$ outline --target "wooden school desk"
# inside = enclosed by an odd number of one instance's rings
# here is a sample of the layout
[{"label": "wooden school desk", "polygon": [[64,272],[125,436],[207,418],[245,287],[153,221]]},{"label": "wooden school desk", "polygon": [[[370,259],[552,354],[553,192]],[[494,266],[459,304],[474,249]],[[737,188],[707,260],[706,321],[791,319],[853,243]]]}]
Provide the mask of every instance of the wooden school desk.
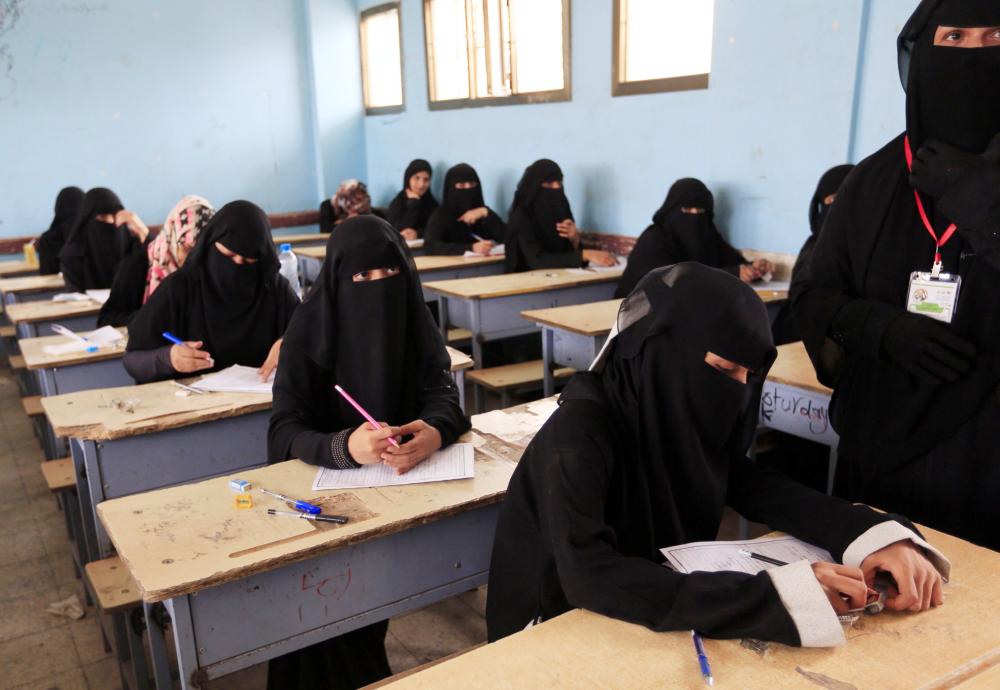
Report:
[{"label": "wooden school desk", "polygon": [[[558,366],[566,366],[579,370],[586,370],[597,356],[615,322],[622,299],[614,299],[605,301],[561,307],[523,311],[520,316],[542,329],[543,371],[543,390],[546,397],[554,393],[554,380],[552,372]],[[787,299],[787,292],[762,288],[755,289],[764,302],[770,306]]]},{"label": "wooden school desk", "polygon": [[283,508],[281,502],[253,491],[253,509],[238,511],[226,477],[105,502],[98,507],[99,516],[143,595],[157,688],[172,688],[164,637],[153,605],[161,601],[170,617],[182,688],[188,688],[380,620],[399,615],[485,584],[499,505],[521,451],[556,405],[551,399],[484,416],[482,426],[473,417],[474,431],[462,438],[476,444],[474,479],[369,489],[311,492],[316,468],[294,460],[237,474],[254,485],[322,503],[328,513],[346,514],[352,520],[343,527],[265,514],[268,507]]},{"label": "wooden school desk", "polygon": [[54,295],[65,291],[65,282],[60,273],[51,275],[32,275],[20,277],[0,279],[0,292],[4,304],[12,304],[20,302],[44,300],[50,299]]},{"label": "wooden school desk", "polygon": [[23,260],[17,260],[13,261],[0,261],[0,278],[6,278],[29,275],[38,273],[39,269],[38,265],[33,265]]},{"label": "wooden school desk", "polygon": [[[1000,687],[996,685],[977,685],[975,679],[986,672],[997,678],[996,668],[1000,660],[1000,627],[993,624],[1000,601],[1000,554],[925,528],[923,534],[953,561],[951,583],[945,586],[945,606],[918,614],[885,612],[876,616],[863,616],[846,634],[849,642],[844,647],[829,649],[800,649],[772,643],[762,655],[741,646],[740,640],[704,640],[716,687],[773,690],[897,690]],[[576,610],[381,687],[397,690],[447,690],[545,688],[614,688],[618,690],[657,688],[705,688],[689,632],[660,633],[582,610]],[[966,679],[970,685],[956,685]]]},{"label": "wooden school desk", "polygon": [[482,344],[488,341],[535,332],[536,328],[524,321],[520,315],[521,311],[600,301],[611,297],[622,274],[623,266],[613,270],[567,269],[546,269],[519,273],[455,280],[424,283],[424,290],[437,295],[442,333],[446,334],[449,326],[464,328],[472,332],[473,358],[478,369],[482,364]]},{"label": "wooden school desk", "polygon": [[317,231],[307,233],[277,234],[272,234],[273,240],[275,245],[279,246],[286,243],[291,244],[294,252],[298,253],[299,250],[306,247],[311,247],[325,245],[329,238],[328,234],[321,233]]},{"label": "wooden school desk", "polygon": [[55,302],[50,300],[18,303],[5,306],[5,312],[10,321],[17,329],[19,340],[52,334],[48,326],[55,323],[60,324],[74,331],[83,331],[96,329],[97,318],[102,305],[91,299],[77,301]]}]

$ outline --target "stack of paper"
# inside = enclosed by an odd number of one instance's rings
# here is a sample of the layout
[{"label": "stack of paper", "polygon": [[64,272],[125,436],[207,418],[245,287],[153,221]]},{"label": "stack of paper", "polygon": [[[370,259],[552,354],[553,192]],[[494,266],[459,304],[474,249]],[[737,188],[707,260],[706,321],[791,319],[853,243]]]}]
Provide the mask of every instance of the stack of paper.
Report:
[{"label": "stack of paper", "polygon": [[110,289],[92,289],[85,292],[86,296],[96,302],[102,305],[106,303],[110,296]]},{"label": "stack of paper", "polygon": [[87,342],[67,337],[67,342],[53,345],[46,345],[42,348],[44,353],[52,355],[61,355],[76,352],[83,352],[94,346],[100,348],[109,347],[125,339],[122,333],[112,326],[106,326],[91,332],[80,334]]},{"label": "stack of paper", "polygon": [[828,551],[789,536],[741,541],[714,541],[689,543],[661,549],[670,567],[681,573],[732,571],[756,574],[775,565],[750,557],[748,553],[758,554],[786,564],[807,559],[810,563],[821,561],[832,562],[832,556]]},{"label": "stack of paper", "polygon": [[191,385],[191,387],[208,392],[223,392],[272,393],[273,375],[265,382],[261,382],[256,368],[239,365],[234,365],[221,371],[206,376]]},{"label": "stack of paper", "polygon": [[356,469],[344,470],[321,468],[316,475],[312,489],[316,491],[327,490],[392,486],[470,478],[474,477],[474,447],[468,443],[457,443],[437,452],[405,474],[397,475],[394,469],[383,463],[368,465]]},{"label": "stack of paper", "polygon": [[67,293],[58,293],[52,297],[52,301],[57,302],[92,301],[102,305],[109,299],[110,293],[110,289],[93,289],[88,290],[84,293],[79,292]]},{"label": "stack of paper", "polygon": [[587,268],[572,269],[568,269],[569,273],[574,274],[585,275],[591,273],[597,273],[620,272],[624,270],[627,260],[623,257],[616,257],[618,263],[614,266],[599,266],[592,263]]},{"label": "stack of paper", "polygon": [[[491,248],[489,255],[492,256],[501,256],[505,255],[505,244],[498,244]],[[469,258],[482,256],[482,255],[472,251],[466,251],[463,256]]]}]

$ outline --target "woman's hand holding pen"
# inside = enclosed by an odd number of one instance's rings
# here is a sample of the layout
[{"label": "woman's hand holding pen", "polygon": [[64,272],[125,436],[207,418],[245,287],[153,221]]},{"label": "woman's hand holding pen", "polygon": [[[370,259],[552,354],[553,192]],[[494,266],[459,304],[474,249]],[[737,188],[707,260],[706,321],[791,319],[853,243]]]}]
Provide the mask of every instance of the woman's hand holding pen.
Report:
[{"label": "woman's hand holding pen", "polygon": [[348,438],[348,450],[352,458],[360,464],[376,464],[382,461],[386,449],[392,448],[389,439],[401,435],[402,428],[389,426],[385,422],[380,423],[381,428],[376,430],[372,429],[370,424],[366,422],[354,430]]},{"label": "woman's hand holding pen", "polygon": [[199,349],[205,344],[201,341],[186,341],[181,345],[172,345],[170,351],[170,358],[171,366],[177,371],[183,373],[191,373],[212,368],[215,364],[209,352]]},{"label": "woman's hand holding pen", "polygon": [[493,242],[489,240],[482,240],[474,243],[471,248],[472,251],[483,256],[489,256],[492,249],[495,246]]},{"label": "woman's hand holding pen", "polygon": [[942,577],[920,549],[909,541],[899,541],[872,553],[862,562],[861,567],[868,582],[873,582],[878,571],[884,571],[891,574],[897,585],[887,593],[886,608],[891,610],[919,612],[943,604]]},{"label": "woman's hand holding pen", "polygon": [[399,232],[404,240],[410,241],[418,239],[418,234],[416,230],[412,228],[405,228]]},{"label": "woman's hand holding pen", "polygon": [[441,448],[442,442],[440,432],[434,427],[421,420],[415,420],[399,428],[398,432],[402,435],[413,435],[412,439],[398,448],[394,447],[386,447],[381,455],[381,459],[388,465],[396,470],[397,474],[404,474]]},{"label": "woman's hand holding pen", "polygon": [[868,587],[861,569],[843,565],[825,562],[817,562],[812,564],[813,572],[837,615],[844,615],[850,610],[863,608],[867,603]]}]

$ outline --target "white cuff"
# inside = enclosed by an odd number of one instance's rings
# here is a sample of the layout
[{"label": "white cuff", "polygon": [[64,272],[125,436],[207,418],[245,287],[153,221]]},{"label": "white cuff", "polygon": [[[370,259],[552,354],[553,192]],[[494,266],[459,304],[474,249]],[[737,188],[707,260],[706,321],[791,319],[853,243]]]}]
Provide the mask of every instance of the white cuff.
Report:
[{"label": "white cuff", "polygon": [[895,521],[887,521],[874,526],[859,536],[848,546],[843,555],[843,564],[855,567],[860,567],[865,558],[876,551],[899,541],[909,540],[915,545],[922,548],[926,557],[938,571],[947,583],[950,575],[951,563],[946,557],[912,530]]},{"label": "white cuff", "polygon": [[772,581],[785,608],[791,617],[799,634],[802,647],[831,647],[844,645],[846,640],[842,627],[836,614],[814,573],[809,562],[804,560],[775,568],[771,568],[766,571]]}]

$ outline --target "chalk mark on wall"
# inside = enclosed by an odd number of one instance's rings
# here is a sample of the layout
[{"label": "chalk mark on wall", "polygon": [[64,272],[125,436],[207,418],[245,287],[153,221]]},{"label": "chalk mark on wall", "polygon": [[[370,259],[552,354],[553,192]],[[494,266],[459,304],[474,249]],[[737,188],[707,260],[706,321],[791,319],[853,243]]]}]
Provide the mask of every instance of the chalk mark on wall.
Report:
[{"label": "chalk mark on wall", "polygon": [[4,39],[14,28],[20,20],[22,12],[22,0],[0,0],[0,102],[12,95],[16,90],[17,82],[14,76],[14,70],[15,60],[9,43]]}]

